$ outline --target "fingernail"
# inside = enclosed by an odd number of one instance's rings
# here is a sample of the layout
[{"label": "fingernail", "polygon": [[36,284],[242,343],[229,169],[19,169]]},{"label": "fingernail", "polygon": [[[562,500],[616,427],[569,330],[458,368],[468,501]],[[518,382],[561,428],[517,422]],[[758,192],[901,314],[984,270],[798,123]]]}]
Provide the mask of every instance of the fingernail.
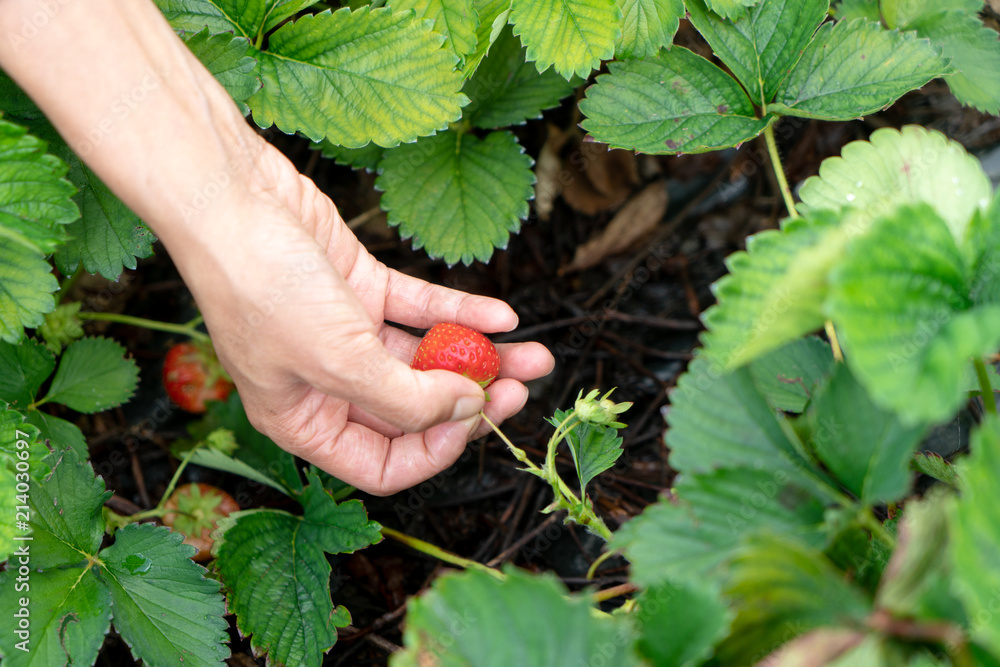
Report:
[{"label": "fingernail", "polygon": [[462,421],[475,415],[483,408],[483,398],[475,396],[465,396],[458,399],[456,403],[455,408],[450,421]]}]

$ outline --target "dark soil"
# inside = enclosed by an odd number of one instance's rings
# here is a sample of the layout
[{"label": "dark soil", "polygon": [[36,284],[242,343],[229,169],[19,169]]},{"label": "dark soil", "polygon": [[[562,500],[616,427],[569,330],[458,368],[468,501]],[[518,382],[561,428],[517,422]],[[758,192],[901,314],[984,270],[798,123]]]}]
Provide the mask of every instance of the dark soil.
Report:
[{"label": "dark soil", "polygon": [[[403,243],[379,213],[355,230],[370,251],[389,266],[434,282],[507,300],[521,316],[521,327],[497,341],[537,340],[551,348],[558,362],[552,375],[532,384],[528,407],[503,427],[514,442],[539,459],[551,429],[543,420],[557,408],[569,408],[579,389],[618,387],[616,399],[635,403],[625,416],[624,453],[617,467],[592,481],[589,494],[612,530],[667,492],[673,475],[663,441],[663,409],[698,340],[700,314],[713,303],[710,285],[725,273],[724,258],[744,246],[747,235],[776,226],[784,211],[761,139],[734,150],[696,156],[658,157],[607,154],[581,142],[570,105],[516,130],[529,153],[536,158],[554,132],[571,133],[557,154],[572,180],[546,220],[534,215],[488,265],[448,267]],[[485,564],[512,563],[532,570],[553,570],[571,588],[612,586],[626,581],[626,566],[620,559],[604,563],[595,582],[586,582],[585,571],[601,550],[600,541],[579,528],[562,526],[561,517],[540,514],[552,496],[535,478],[519,472],[512,457],[494,436],[472,444],[456,466],[411,490],[386,498],[363,497],[372,519]],[[124,326],[90,322],[87,330],[123,340],[142,369],[142,385],[136,398],[120,410],[77,420],[88,436],[95,467],[116,495],[111,504],[123,513],[151,507],[158,501],[178,462],[168,454],[170,444],[184,433],[189,417],[170,407],[160,384],[160,368],[170,336]],[[353,618],[324,665],[382,665],[400,643],[406,599],[426,588],[446,567],[389,539],[351,556],[331,557],[333,602],[347,606]],[[907,96],[885,112],[858,122],[832,123],[786,119],[776,130],[792,187],[817,171],[820,161],[880,127],[917,123],[940,130],[979,154],[1000,144],[1000,120],[961,108],[939,81]],[[181,323],[194,316],[196,307],[162,248],[157,255],[113,285],[97,278],[79,281],[77,295],[107,310]],[[657,179],[663,181],[670,194],[669,210],[646,241],[583,272],[561,273],[579,246],[601,230],[624,201]],[[354,220],[378,204],[373,175],[344,168],[318,156],[304,140],[268,132],[268,136],[335,200],[346,220]],[[133,665],[124,643],[111,634],[98,665]],[[192,466],[184,481],[208,481],[235,492],[240,479]],[[264,665],[234,630],[232,665]],[[278,507],[280,495],[254,503]],[[572,464],[567,453],[559,462],[568,468]],[[582,173],[577,164],[598,166]]]}]

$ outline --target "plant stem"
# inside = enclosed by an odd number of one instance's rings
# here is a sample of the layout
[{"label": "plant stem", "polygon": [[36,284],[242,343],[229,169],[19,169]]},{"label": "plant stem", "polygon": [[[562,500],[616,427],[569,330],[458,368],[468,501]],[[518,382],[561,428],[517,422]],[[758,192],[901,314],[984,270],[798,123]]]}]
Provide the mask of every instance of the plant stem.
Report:
[{"label": "plant stem", "polygon": [[773,170],[777,179],[782,196],[790,217],[795,218],[800,217],[795,208],[794,199],[786,179],[778,152],[774,135],[772,122],[765,129],[764,134]]},{"label": "plant stem", "polygon": [[382,526],[382,534],[391,538],[417,551],[451,564],[468,569],[472,569],[484,572],[501,581],[505,580],[505,575],[501,572],[476,561],[464,558],[427,542],[387,527]]},{"label": "plant stem", "polygon": [[619,554],[619,550],[608,550],[599,556],[591,565],[588,569],[586,576],[587,579],[593,579],[599,566],[610,558]]},{"label": "plant stem", "polygon": [[524,451],[514,445],[496,425],[481,410],[480,416],[502,440],[517,460],[527,465],[530,470],[541,473],[541,469],[529,459]]},{"label": "plant stem", "polygon": [[74,271],[72,275],[65,277],[59,287],[59,292],[61,293],[61,297],[65,297],[73,287],[82,274],[83,270],[82,264]]},{"label": "plant stem", "polygon": [[826,320],[824,324],[825,331],[827,334],[831,347],[834,358],[838,363],[843,362],[843,355],[836,332],[835,328],[831,320]]},{"label": "plant stem", "polygon": [[592,598],[596,604],[617,597],[633,593],[640,589],[635,583],[628,582],[610,588],[598,591],[592,594]]},{"label": "plant stem", "polygon": [[865,528],[877,539],[890,549],[894,550],[896,546],[896,540],[874,516],[868,507],[858,515],[859,522]]},{"label": "plant stem", "polygon": [[181,334],[202,342],[210,342],[210,338],[206,333],[196,330],[192,324],[175,324],[157,321],[120,314],[111,313],[82,312],[77,315],[81,320],[106,321],[130,325],[158,331]]},{"label": "plant stem", "polygon": [[991,385],[986,367],[981,357],[974,357],[973,362],[980,386],[981,394],[985,409],[987,413],[995,415],[997,414],[996,402],[994,393]]}]

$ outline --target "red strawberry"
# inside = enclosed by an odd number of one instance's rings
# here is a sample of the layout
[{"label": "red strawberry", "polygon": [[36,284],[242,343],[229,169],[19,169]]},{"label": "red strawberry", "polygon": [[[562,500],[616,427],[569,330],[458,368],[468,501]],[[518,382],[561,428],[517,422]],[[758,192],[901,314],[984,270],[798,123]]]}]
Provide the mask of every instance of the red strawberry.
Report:
[{"label": "red strawberry", "polygon": [[225,400],[234,388],[233,384],[219,362],[210,344],[191,342],[175,344],[167,353],[163,369],[163,379],[167,394],[181,409],[195,413],[202,413],[206,411],[205,401],[214,400]]},{"label": "red strawberry", "polygon": [[196,561],[201,562],[211,559],[211,549],[214,542],[209,534],[218,527],[217,523],[220,519],[240,510],[239,505],[231,495],[216,487],[203,483],[191,483],[178,487],[163,505],[165,512],[161,520],[166,526],[171,527],[185,535],[184,543],[194,546],[198,551],[192,558]]},{"label": "red strawberry", "polygon": [[481,333],[460,325],[448,323],[442,323],[435,326],[428,331],[419,345],[411,365],[412,369],[423,370],[442,369],[458,373],[475,381],[485,388],[497,378],[500,364],[498,352],[492,342]]}]

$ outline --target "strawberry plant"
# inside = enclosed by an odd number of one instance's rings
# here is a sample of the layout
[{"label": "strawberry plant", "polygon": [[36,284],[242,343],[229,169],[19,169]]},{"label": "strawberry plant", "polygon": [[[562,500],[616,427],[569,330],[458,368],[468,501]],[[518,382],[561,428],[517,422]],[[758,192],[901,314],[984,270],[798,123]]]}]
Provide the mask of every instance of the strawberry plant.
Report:
[{"label": "strawberry plant", "polygon": [[[59,302],[80,270],[114,279],[153,253],[154,235],[79,158],[10,80],[0,77],[0,409],[0,509],[24,521],[0,525],[0,601],[32,626],[0,634],[4,664],[94,664],[111,625],[145,664],[221,664],[229,655],[226,610],[255,653],[275,664],[318,665],[352,618],[332,593],[330,555],[356,552],[387,536],[468,571],[440,576],[408,605],[403,646],[390,664],[821,665],[1000,665],[1000,625],[996,611],[1000,517],[991,499],[1000,480],[1000,432],[991,362],[1000,344],[1000,199],[977,160],[943,135],[914,126],[879,130],[830,159],[793,196],[780,162],[776,129],[784,116],[840,122],[874,113],[934,78],[943,77],[958,100],[990,114],[1000,112],[1000,42],[979,17],[982,0],[685,0],[394,0],[331,6],[311,1],[158,0],[159,7],[190,48],[259,127],[305,136],[328,159],[373,172],[388,219],[414,247],[448,263],[488,261],[528,215],[535,175],[516,128],[578,91],[580,127],[597,142],[648,154],[698,153],[738,146],[763,134],[788,217],[731,257],[705,321],[703,348],[670,397],[666,441],[677,477],[669,494],[623,525],[607,520],[586,490],[620,455],[623,405],[594,389],[555,414],[541,465],[495,428],[517,460],[553,490],[548,508],[601,537],[606,546],[590,573],[618,554],[630,563],[629,583],[609,590],[572,593],[554,576],[510,568],[501,571],[377,524],[339,480],[298,462],[253,428],[228,384],[208,373],[215,393],[189,405],[206,413],[170,451],[182,461],[155,508],[123,516],[104,506],[110,495],[89,461],[87,441],[72,417],[118,408],[136,392],[138,369],[118,343],[84,333],[85,321],[149,322]],[[277,504],[206,519],[206,505],[171,494],[190,463],[232,474],[281,497]],[[986,413],[971,438],[971,453],[956,461],[918,452],[931,428],[952,418],[971,400]],[[211,572],[194,562],[180,532],[213,536]],[[715,57],[672,42],[686,17]],[[209,344],[196,322],[152,326]],[[567,484],[554,462],[561,445],[570,451],[576,480]],[[491,343],[483,376],[454,367],[486,385],[499,372]],[[925,494],[913,493],[914,470],[941,481]],[[178,532],[141,521],[180,516]],[[613,611],[608,600],[635,595]]]}]

